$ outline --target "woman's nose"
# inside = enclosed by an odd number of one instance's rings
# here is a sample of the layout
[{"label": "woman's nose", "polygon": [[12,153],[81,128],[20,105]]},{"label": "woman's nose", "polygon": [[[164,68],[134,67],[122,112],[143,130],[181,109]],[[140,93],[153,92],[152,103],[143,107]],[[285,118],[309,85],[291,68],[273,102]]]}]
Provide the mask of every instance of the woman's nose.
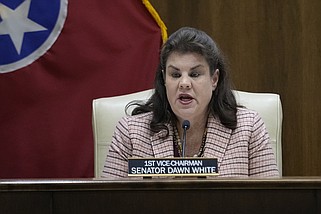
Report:
[{"label": "woman's nose", "polygon": [[188,77],[182,77],[179,83],[179,88],[184,89],[186,88],[187,89],[191,88],[191,82]]}]

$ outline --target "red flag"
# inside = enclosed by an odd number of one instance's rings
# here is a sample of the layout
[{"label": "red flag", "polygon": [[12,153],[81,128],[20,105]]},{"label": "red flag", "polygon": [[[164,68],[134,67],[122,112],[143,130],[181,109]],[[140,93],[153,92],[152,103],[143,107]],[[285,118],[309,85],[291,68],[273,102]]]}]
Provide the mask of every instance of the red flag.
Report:
[{"label": "red flag", "polygon": [[[61,7],[68,0],[25,0],[5,0],[0,3],[0,78],[0,145],[0,178],[55,178],[90,177],[94,176],[92,120],[91,102],[95,98],[122,94],[151,88],[158,61],[159,50],[162,41],[160,28],[151,14],[140,0],[69,0],[65,8]],[[28,27],[23,28],[25,33],[15,37],[17,26],[13,29],[8,27],[12,21],[6,19],[5,15],[12,16],[21,11],[28,11]],[[51,31],[56,31],[56,37],[48,46],[41,45],[49,36]],[[40,48],[40,56],[34,55],[32,60],[24,61],[29,55],[33,55]],[[56,21],[61,21],[61,29],[55,25]],[[45,19],[41,17],[50,14]],[[20,64],[14,64],[20,60]],[[62,18],[57,17],[62,14]]]}]

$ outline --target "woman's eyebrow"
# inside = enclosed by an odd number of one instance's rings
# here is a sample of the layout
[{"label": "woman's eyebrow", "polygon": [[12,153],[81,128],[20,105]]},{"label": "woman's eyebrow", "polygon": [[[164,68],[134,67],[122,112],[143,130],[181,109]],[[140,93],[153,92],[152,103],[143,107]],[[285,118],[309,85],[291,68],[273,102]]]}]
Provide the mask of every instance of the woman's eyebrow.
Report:
[{"label": "woman's eyebrow", "polygon": [[169,65],[168,68],[171,68],[179,71],[180,69],[176,67],[173,65]]},{"label": "woman's eyebrow", "polygon": [[200,64],[198,65],[197,65],[191,68],[190,70],[193,70],[199,67],[204,67],[202,66],[204,65]]},{"label": "woman's eyebrow", "polygon": [[[192,70],[193,70],[199,67],[204,67],[202,66],[204,65],[200,64],[195,66],[191,68],[189,69]],[[179,71],[180,69],[176,67],[173,65],[169,65],[168,68],[172,68]]]}]

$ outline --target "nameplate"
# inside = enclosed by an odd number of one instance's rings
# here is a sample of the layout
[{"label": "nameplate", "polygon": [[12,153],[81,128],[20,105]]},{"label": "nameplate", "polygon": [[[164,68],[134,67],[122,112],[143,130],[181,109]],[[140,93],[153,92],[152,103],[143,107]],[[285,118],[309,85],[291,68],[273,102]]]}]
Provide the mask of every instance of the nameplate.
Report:
[{"label": "nameplate", "polygon": [[128,176],[150,177],[157,176],[201,176],[199,177],[206,176],[213,176],[218,175],[217,158],[129,158],[128,163]]}]

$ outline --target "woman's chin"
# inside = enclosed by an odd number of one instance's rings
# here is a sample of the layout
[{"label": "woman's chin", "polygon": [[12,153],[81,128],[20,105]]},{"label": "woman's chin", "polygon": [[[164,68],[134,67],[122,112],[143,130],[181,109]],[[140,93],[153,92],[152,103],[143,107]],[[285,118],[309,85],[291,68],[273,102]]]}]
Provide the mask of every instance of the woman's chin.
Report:
[{"label": "woman's chin", "polygon": [[188,120],[193,118],[194,116],[195,118],[196,113],[194,109],[181,109],[176,116],[184,120],[188,119]]}]

